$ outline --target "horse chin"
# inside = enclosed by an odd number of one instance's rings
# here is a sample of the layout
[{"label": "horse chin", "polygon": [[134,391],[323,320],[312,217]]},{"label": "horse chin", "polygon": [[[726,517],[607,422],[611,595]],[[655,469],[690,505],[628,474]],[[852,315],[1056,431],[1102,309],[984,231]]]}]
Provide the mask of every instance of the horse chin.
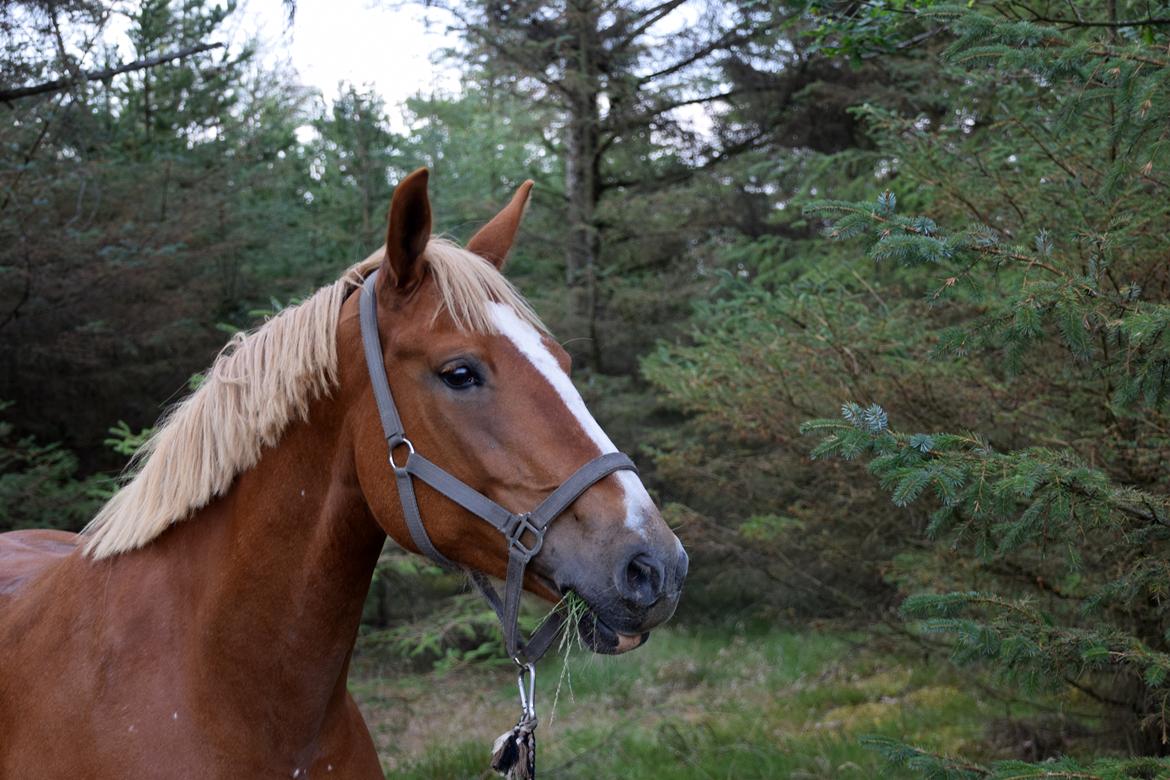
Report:
[{"label": "horse chin", "polygon": [[614,629],[594,612],[590,611],[578,621],[577,628],[578,634],[583,644],[597,654],[614,655],[624,653],[637,648],[644,644],[649,639],[649,631],[633,635],[620,633]]}]

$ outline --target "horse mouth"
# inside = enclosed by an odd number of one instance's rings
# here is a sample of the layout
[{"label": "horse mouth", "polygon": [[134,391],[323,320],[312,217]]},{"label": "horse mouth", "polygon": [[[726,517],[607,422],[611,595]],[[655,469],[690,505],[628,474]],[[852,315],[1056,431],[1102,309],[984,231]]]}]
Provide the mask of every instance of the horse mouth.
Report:
[{"label": "horse mouth", "polygon": [[[596,608],[582,597],[589,609],[577,619],[575,627],[581,643],[590,650],[598,654],[611,655],[621,654],[640,647],[648,640],[650,632],[624,633],[616,629],[601,616]],[[540,577],[548,588],[562,597],[570,592],[581,594],[571,587],[562,587],[550,580]]]},{"label": "horse mouth", "polygon": [[581,642],[595,653],[611,655],[624,653],[637,648],[646,642],[650,634],[649,630],[638,634],[624,634],[616,630],[607,623],[591,608],[587,613],[579,619],[576,628]]}]

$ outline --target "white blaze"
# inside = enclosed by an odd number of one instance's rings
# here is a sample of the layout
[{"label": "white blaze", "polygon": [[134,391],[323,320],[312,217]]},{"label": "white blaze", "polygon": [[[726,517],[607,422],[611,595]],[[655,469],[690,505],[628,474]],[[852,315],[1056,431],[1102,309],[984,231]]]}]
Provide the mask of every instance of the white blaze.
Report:
[{"label": "white blaze", "polygon": [[[577,389],[546,346],[540,333],[530,324],[520,318],[512,307],[494,302],[491,306],[493,322],[500,333],[509,339],[556,391],[585,434],[598,446],[602,454],[619,451],[590,413]],[[645,536],[645,525],[653,507],[653,503],[641,481],[634,472],[622,470],[614,473],[623,490],[626,513],[625,525]]]}]

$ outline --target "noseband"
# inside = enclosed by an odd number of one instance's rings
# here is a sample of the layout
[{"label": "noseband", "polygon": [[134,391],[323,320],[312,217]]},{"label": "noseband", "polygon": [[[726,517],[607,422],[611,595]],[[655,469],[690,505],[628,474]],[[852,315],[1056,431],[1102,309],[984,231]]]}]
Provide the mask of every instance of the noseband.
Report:
[{"label": "noseband", "polygon": [[[503,599],[483,573],[467,570],[468,575],[500,619],[508,655],[520,665],[532,664],[546,652],[566,620],[559,611],[550,616],[525,643],[521,641],[518,620],[525,568],[541,549],[547,529],[578,497],[600,480],[619,470],[638,471],[627,455],[616,452],[604,454],[584,464],[530,512],[518,514],[511,512],[417,453],[406,435],[392,396],[384,363],[377,321],[375,271],[365,279],[360,299],[360,325],[365,355],[375,400],[388,446],[388,458],[394,474],[407,528],[418,550],[446,569],[458,571],[462,568],[438,551],[430,540],[422,521],[413,485],[414,477],[499,530],[508,542],[508,562]],[[400,465],[395,459],[395,451],[405,447],[405,461]]]}]

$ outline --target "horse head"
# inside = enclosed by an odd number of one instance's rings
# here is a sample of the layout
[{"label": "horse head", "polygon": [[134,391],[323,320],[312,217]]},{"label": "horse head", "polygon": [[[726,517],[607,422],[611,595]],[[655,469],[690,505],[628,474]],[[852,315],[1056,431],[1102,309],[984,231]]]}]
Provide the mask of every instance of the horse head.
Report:
[{"label": "horse head", "polygon": [[[527,204],[532,182],[525,182],[508,205],[470,240],[465,249],[433,238],[425,168],[403,179],[393,194],[385,249],[373,287],[382,360],[402,424],[413,449],[481,495],[517,514],[534,508],[585,463],[617,449],[590,413],[570,378],[570,356],[545,330],[533,312],[501,273]],[[571,591],[583,599],[591,612],[578,626],[583,640],[594,652],[619,653],[641,645],[650,630],[670,617],[677,606],[688,565],[687,555],[633,470],[619,470],[593,483],[553,520],[523,579],[525,589],[555,603]],[[361,489],[378,524],[401,545],[418,551],[406,524],[394,475],[387,463],[387,445],[365,366],[342,366],[342,383],[366,384],[349,416]],[[428,485],[417,484],[417,505],[428,536],[442,556],[469,570],[502,577],[507,573],[509,546],[497,530]],[[350,303],[341,318],[357,316],[356,304]]]}]

